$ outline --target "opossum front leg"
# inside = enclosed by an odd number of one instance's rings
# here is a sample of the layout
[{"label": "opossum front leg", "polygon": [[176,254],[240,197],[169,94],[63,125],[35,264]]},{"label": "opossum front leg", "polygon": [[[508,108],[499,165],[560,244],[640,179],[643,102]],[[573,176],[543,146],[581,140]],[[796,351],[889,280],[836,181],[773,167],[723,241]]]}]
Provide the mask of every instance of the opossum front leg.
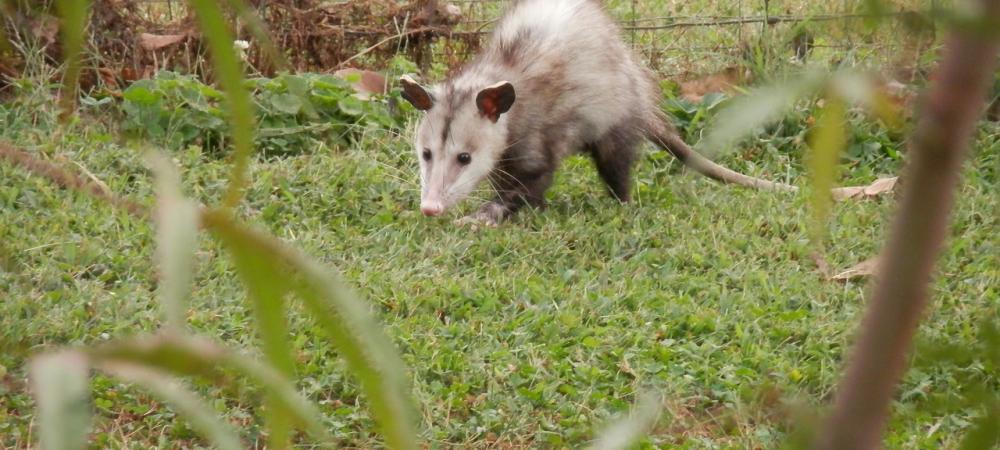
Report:
[{"label": "opossum front leg", "polygon": [[540,207],[544,206],[544,194],[551,185],[553,178],[553,172],[547,171],[525,178],[507,176],[501,181],[493,184],[497,191],[496,198],[482,205],[475,213],[460,220],[460,224],[479,223],[491,226],[495,226],[525,206]]}]

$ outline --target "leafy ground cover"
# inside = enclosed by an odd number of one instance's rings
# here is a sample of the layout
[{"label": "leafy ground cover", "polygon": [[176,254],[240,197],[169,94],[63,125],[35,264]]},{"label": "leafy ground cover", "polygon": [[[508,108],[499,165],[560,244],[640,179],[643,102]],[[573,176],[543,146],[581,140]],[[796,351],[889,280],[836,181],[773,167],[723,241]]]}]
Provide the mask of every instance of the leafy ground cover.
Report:
[{"label": "leafy ground cover", "polygon": [[[628,409],[642,389],[653,387],[666,395],[665,416],[644,446],[672,448],[771,448],[829,398],[863,303],[866,283],[823,280],[811,256],[806,196],[757,192],[721,186],[681,171],[668,155],[650,150],[639,166],[634,204],[619,205],[607,198],[589,161],[573,157],[560,172],[545,210],[528,211],[497,229],[475,230],[419,215],[416,169],[404,131],[374,127],[358,127],[352,139],[332,148],[317,138],[309,149],[255,158],[243,216],[336,268],[368,299],[408,364],[428,443],[437,448],[581,447],[607,419]],[[0,334],[6,350],[0,356],[0,434],[4,447],[27,447],[32,439],[33,405],[25,385],[24,358],[50,346],[89,343],[155,330],[161,322],[154,300],[151,226],[5,164],[0,165],[0,293]],[[934,303],[920,333],[922,353],[902,386],[888,440],[890,448],[954,448],[982,408],[975,402],[983,390],[996,392],[1000,373],[988,323],[998,321],[1000,266],[997,244],[998,128],[984,123],[966,171],[949,246],[941,262]],[[141,158],[145,146],[118,139],[121,113],[93,109],[67,128],[56,127],[54,103],[44,87],[25,84],[16,97],[0,105],[0,137],[106,184],[110,189],[151,205],[153,184]],[[326,424],[344,446],[368,448],[379,442],[356,387],[315,324],[293,309],[290,326],[300,389],[323,408]],[[102,378],[95,379],[95,448],[168,448],[200,445],[189,425],[139,390]],[[253,349],[252,315],[232,266],[213,242],[202,242],[188,321],[192,329],[238,348]],[[801,153],[811,114],[808,105],[719,161],[751,174],[805,184]],[[877,253],[894,201],[885,199],[837,204],[830,225],[826,259],[835,267],[848,267]],[[855,120],[851,151],[845,161],[845,184],[863,183],[900,170],[900,143],[878,127]],[[221,197],[228,162],[216,151],[166,138],[165,145],[181,168],[188,195],[210,204]],[[224,417],[243,427],[252,443],[260,440],[254,391],[198,386]],[[712,99],[702,105],[672,104],[671,108],[692,139],[715,110]]]}]

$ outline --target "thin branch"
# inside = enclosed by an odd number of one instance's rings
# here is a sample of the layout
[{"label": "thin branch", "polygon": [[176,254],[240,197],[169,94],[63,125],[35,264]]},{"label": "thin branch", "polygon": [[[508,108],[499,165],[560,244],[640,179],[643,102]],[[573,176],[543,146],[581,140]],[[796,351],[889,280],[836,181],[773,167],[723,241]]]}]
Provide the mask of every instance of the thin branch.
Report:
[{"label": "thin branch", "polygon": [[[878,15],[859,13],[805,15],[775,15],[753,16],[699,16],[650,17],[618,22],[622,30],[629,31],[637,31],[660,30],[678,28],[766,23],[770,25],[781,23],[816,22],[821,22],[867,18],[896,18],[912,13],[906,12],[898,12]],[[463,24],[495,23],[496,19],[491,20],[474,20],[464,21]],[[637,23],[648,22],[666,21],[666,23],[651,25],[637,25]],[[476,33],[475,32],[460,32],[455,33]]]},{"label": "thin branch", "polygon": [[115,194],[102,185],[54,164],[48,161],[43,160],[29,153],[2,142],[0,142],[0,160],[5,160],[34,174],[52,181],[64,188],[82,193],[103,201],[118,209],[124,210],[135,217],[145,219],[149,217],[149,209],[133,200]]},{"label": "thin branch", "polygon": [[[804,16],[782,15],[777,15],[738,17],[719,18],[714,20],[696,20],[671,22],[659,25],[627,26],[622,28],[627,31],[632,30],[660,30],[677,28],[748,24],[763,23],[770,25],[781,23],[815,22],[844,20],[873,17],[869,14],[825,14],[821,15]],[[885,15],[889,17],[902,15],[903,13]]]},{"label": "thin branch", "polygon": [[[906,367],[907,355],[926,303],[934,266],[948,232],[950,215],[963,161],[984,103],[1000,48],[996,33],[978,33],[968,28],[953,30],[944,48],[943,58],[922,105],[921,119],[910,144],[911,162],[907,170],[904,192],[888,243],[883,254],[883,264],[855,345],[848,360],[846,373],[838,388],[834,408],[813,447],[822,450],[878,448],[889,413],[889,405]],[[1000,1],[981,0],[982,9],[991,21],[1000,20]]]},{"label": "thin branch", "polygon": [[338,67],[344,67],[347,63],[367,54],[380,47],[392,41],[413,35],[428,32],[440,31],[440,28],[430,27],[422,27],[415,29],[401,32],[386,38],[339,63]]}]

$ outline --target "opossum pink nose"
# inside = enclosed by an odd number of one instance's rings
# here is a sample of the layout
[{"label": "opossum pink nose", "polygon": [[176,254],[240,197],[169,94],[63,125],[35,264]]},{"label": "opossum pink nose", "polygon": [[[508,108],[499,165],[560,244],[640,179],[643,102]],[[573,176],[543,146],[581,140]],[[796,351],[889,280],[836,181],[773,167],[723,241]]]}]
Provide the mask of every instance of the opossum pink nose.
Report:
[{"label": "opossum pink nose", "polygon": [[421,212],[426,216],[437,216],[441,215],[444,209],[443,206],[440,202],[423,202],[421,205]]}]

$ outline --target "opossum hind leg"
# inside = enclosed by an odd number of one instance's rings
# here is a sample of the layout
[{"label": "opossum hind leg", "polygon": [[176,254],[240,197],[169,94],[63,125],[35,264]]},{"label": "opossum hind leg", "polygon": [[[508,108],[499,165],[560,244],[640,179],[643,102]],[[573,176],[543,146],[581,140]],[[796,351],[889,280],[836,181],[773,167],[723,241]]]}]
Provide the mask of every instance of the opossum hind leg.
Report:
[{"label": "opossum hind leg", "polygon": [[608,187],[611,194],[621,202],[628,202],[631,198],[631,173],[637,158],[637,147],[643,136],[639,130],[633,130],[631,125],[621,125],[611,129],[597,141],[587,146],[601,177]]}]

